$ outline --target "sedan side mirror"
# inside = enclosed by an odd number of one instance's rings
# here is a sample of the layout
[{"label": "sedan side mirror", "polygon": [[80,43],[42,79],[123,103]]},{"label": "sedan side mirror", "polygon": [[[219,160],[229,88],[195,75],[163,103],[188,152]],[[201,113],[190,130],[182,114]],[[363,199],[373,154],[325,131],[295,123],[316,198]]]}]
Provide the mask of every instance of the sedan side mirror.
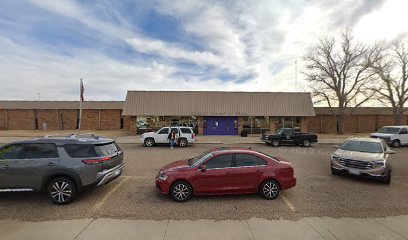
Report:
[{"label": "sedan side mirror", "polygon": [[333,145],[332,147],[336,149],[340,148],[339,147],[338,145]]},{"label": "sedan side mirror", "polygon": [[386,152],[385,150],[385,154],[395,154],[395,151],[391,150],[387,150]]},{"label": "sedan side mirror", "polygon": [[202,171],[200,172],[205,172],[206,170],[206,166],[204,165],[202,165],[198,168]]}]

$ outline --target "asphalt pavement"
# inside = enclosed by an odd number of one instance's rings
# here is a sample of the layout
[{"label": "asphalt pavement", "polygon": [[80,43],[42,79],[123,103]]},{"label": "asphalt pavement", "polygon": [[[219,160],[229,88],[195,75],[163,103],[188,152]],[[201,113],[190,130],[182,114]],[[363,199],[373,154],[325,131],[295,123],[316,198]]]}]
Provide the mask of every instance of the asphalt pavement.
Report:
[{"label": "asphalt pavement", "polygon": [[331,176],[328,159],[330,154],[334,149],[329,145],[317,144],[309,148],[290,146],[285,146],[276,148],[264,145],[241,144],[236,146],[249,147],[276,156],[282,157],[293,163],[297,180],[297,186],[282,193],[278,199],[271,201],[266,200],[255,194],[251,195],[217,196],[193,197],[190,201],[183,203],[176,203],[166,196],[162,196],[156,192],[154,178],[161,167],[165,164],[175,160],[189,158],[217,145],[213,144],[198,144],[171,150],[166,146],[147,148],[139,144],[122,144],[121,146],[125,152],[125,170],[123,176],[104,186],[85,190],[83,194],[71,204],[64,206],[56,206],[49,202],[46,196],[39,193],[0,193],[0,219],[12,219],[28,221],[45,221],[79,219],[91,218],[95,219],[102,218],[152,220],[245,220],[253,218],[260,218],[270,220],[282,219],[289,220],[299,220],[306,217],[326,217],[339,218],[343,217],[364,218],[395,216],[408,214],[408,178],[408,148],[399,148],[393,158],[393,178],[390,185],[385,185],[375,181],[345,176]]}]

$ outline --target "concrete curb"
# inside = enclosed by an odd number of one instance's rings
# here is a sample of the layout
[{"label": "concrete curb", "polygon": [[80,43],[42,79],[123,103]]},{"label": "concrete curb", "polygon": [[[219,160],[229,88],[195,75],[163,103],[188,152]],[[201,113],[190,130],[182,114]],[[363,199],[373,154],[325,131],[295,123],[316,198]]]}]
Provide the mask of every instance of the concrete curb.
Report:
[{"label": "concrete curb", "polygon": [[285,220],[268,220],[257,218],[253,218],[246,220],[226,220],[222,221],[206,220],[183,220],[179,221],[171,220],[132,220],[101,218],[95,219],[61,220],[41,222],[27,222],[12,220],[0,220],[0,239],[4,240],[25,239],[57,239],[61,240],[86,239],[92,240],[117,239],[190,239],[198,240],[205,239],[314,239],[407,239],[408,233],[408,215],[380,218],[346,218],[312,217],[303,218],[297,221]]}]

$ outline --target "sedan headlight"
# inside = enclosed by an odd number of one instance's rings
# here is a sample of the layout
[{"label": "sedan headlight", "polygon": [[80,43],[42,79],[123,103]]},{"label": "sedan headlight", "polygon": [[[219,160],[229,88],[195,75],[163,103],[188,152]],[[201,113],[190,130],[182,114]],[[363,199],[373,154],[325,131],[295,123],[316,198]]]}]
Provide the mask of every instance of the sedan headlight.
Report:
[{"label": "sedan headlight", "polygon": [[339,161],[340,159],[340,157],[336,155],[332,154],[331,156],[331,160]]},{"label": "sedan headlight", "polygon": [[166,181],[166,180],[168,177],[164,172],[160,172],[157,178],[162,181]]}]

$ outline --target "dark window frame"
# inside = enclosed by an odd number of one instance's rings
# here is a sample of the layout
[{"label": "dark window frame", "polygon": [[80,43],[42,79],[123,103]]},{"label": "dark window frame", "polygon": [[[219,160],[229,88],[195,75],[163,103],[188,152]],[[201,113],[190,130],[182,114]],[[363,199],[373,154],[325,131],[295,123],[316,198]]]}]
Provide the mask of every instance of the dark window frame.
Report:
[{"label": "dark window frame", "polygon": [[[20,159],[43,159],[56,158],[60,158],[57,145],[54,143],[24,143],[20,145],[24,146],[20,154]],[[39,146],[44,145],[42,146],[48,145],[53,147],[53,151],[54,155],[48,156],[44,155],[36,157],[38,156],[35,156],[35,157],[28,155],[31,157],[27,157],[26,152],[28,152],[27,149],[28,145],[29,147],[31,145],[35,145]]]},{"label": "dark window frame", "polygon": [[[181,133],[186,134],[192,134],[193,132],[191,128],[185,127],[181,127],[180,129]],[[189,132],[183,132],[183,130],[187,130]]]},{"label": "dark window frame", "polygon": [[[169,130],[168,126],[167,128],[163,128],[158,131],[158,134],[169,134],[169,133],[168,129]],[[165,130],[166,129],[167,129],[167,133],[161,133],[161,131]]]},{"label": "dark window frame", "polygon": [[[72,158],[94,158],[98,157],[98,155],[93,144],[83,144],[67,143],[69,144],[64,144],[63,147],[68,156]],[[73,155],[71,151],[72,150],[67,150],[67,147],[70,146],[75,146],[73,145],[78,146],[90,146],[93,154],[93,156],[81,156]]]},{"label": "dark window frame", "polygon": [[0,148],[0,152],[9,147],[16,146],[21,146],[21,150],[20,148],[18,155],[17,156],[17,158],[0,158],[1,160],[10,159],[21,159],[22,154],[23,146],[22,144],[10,144],[5,146],[4,146]]},{"label": "dark window frame", "polygon": [[[267,165],[267,161],[266,161],[260,157],[254,154],[248,153],[235,153],[234,156],[234,167],[238,168],[243,167],[252,167],[261,166],[265,166]],[[237,155],[248,155],[255,158],[256,160],[256,165],[246,165],[238,166],[237,163]],[[262,164],[259,163],[261,162]]]},{"label": "dark window frame", "polygon": [[[202,164],[205,165],[207,170],[211,170],[230,168],[234,167],[234,155],[231,153],[224,153],[226,154],[222,154],[216,155],[209,159],[204,163]],[[224,156],[230,156],[231,160],[230,166],[220,167],[208,167],[208,163],[211,161]]]}]

